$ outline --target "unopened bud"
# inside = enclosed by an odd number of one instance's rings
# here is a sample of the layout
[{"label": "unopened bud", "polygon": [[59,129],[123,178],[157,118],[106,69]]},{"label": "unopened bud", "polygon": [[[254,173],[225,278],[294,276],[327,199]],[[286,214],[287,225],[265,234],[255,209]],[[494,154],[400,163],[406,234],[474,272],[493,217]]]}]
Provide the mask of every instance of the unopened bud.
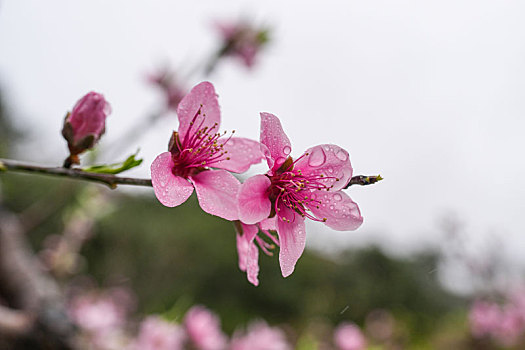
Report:
[{"label": "unopened bud", "polygon": [[[66,115],[63,126],[62,134],[67,141],[70,154],[70,162],[69,167],[72,164],[78,163],[78,159],[77,155],[89,149],[93,148],[105,131],[105,124],[106,118],[111,112],[111,108],[108,102],[104,99],[103,95],[95,92],[90,92],[83,97],[77,102],[72,111]],[[66,159],[65,166],[68,162]]]}]

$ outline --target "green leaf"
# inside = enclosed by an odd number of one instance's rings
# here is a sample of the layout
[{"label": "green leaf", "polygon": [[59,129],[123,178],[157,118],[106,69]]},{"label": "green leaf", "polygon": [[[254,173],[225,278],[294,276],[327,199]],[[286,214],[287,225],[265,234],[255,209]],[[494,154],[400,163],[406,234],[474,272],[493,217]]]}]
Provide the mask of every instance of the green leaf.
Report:
[{"label": "green leaf", "polygon": [[126,171],[138,166],[142,163],[143,159],[135,159],[139,151],[134,154],[130,155],[126,160],[120,163],[96,165],[84,168],[81,170],[88,172],[110,174],[118,174],[122,172]]}]

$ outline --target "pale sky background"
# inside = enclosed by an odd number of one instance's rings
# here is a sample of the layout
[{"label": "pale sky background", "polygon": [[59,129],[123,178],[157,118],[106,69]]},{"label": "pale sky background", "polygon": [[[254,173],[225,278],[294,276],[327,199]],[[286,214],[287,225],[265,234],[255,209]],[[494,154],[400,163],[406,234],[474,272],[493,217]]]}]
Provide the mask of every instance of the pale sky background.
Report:
[{"label": "pale sky background", "polygon": [[[158,92],[143,82],[145,74],[162,64],[191,67],[217,48],[217,37],[212,22],[247,17],[273,28],[271,46],[261,55],[257,66],[251,72],[233,61],[224,61],[210,80],[216,85],[222,107],[223,129],[236,129],[237,134],[258,139],[260,110],[278,115],[293,144],[292,154],[298,156],[309,146],[334,142],[349,151],[355,174],[382,174],[386,179],[378,185],[351,189],[347,192],[360,206],[366,222],[355,232],[335,232],[317,224],[310,224],[308,246],[329,249],[342,244],[357,245],[378,241],[393,252],[405,252],[444,240],[438,223],[451,214],[463,221],[472,251],[488,238],[502,240],[506,258],[525,265],[525,164],[522,153],[525,148],[525,1],[442,0],[436,1],[393,1],[389,0],[331,1],[268,0],[264,1],[138,1],[0,0],[0,84],[18,125],[31,130],[41,151],[22,155],[23,159],[59,165],[66,155],[65,143],[59,136],[63,116],[83,94],[91,90],[102,92],[113,106],[103,145],[108,145],[162,100]],[[170,115],[140,140],[130,140],[130,152],[140,145],[146,165],[132,174],[149,177],[149,164],[157,154],[164,151],[177,119]],[[203,79],[195,77],[193,84]]]}]

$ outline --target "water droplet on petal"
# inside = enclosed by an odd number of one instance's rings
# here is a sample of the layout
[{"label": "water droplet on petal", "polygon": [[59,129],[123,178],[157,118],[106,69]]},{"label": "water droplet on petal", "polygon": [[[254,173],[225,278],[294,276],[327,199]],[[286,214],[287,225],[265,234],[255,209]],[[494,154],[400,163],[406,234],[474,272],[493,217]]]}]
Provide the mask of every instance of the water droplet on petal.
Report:
[{"label": "water droplet on petal", "polygon": [[291,151],[291,147],[289,146],[284,146],[283,151],[285,155],[289,155]]},{"label": "water droplet on petal", "polygon": [[339,193],[335,193],[333,196],[334,200],[339,201],[343,200],[342,199],[342,195]]},{"label": "water droplet on petal", "polygon": [[336,156],[339,160],[344,161],[346,161],[348,158],[348,154],[345,150],[341,149],[337,151]]},{"label": "water droplet on petal", "polygon": [[330,207],[330,210],[334,210],[334,205],[330,205],[329,209]]},{"label": "water droplet on petal", "polygon": [[324,164],[326,160],[326,156],[325,153],[322,148],[314,148],[314,149],[309,156],[308,163],[310,166],[314,167],[318,167]]}]

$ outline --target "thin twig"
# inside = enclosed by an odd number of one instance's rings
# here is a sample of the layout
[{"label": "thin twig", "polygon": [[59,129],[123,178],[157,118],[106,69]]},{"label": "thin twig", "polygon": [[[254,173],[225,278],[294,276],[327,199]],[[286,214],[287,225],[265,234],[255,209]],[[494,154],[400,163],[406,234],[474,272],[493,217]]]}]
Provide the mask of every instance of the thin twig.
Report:
[{"label": "thin twig", "polygon": [[[27,172],[37,173],[46,175],[67,177],[71,178],[102,183],[113,189],[117,187],[118,184],[152,187],[151,179],[125,177],[121,177],[110,174],[106,174],[87,172],[80,169],[68,169],[57,167],[46,167],[18,161],[5,159],[0,159],[0,171]],[[345,189],[353,185],[359,185],[363,186],[373,184],[384,179],[380,175],[374,176],[357,175],[357,176],[352,177]]]},{"label": "thin twig", "polygon": [[121,177],[110,174],[106,174],[87,172],[80,169],[69,169],[57,167],[47,167],[24,162],[17,161],[6,159],[0,159],[0,171],[24,172],[37,173],[45,175],[68,177],[70,178],[102,183],[113,189],[117,187],[119,184],[124,185],[147,186],[151,188],[152,184],[150,179],[146,179],[125,177]]}]

